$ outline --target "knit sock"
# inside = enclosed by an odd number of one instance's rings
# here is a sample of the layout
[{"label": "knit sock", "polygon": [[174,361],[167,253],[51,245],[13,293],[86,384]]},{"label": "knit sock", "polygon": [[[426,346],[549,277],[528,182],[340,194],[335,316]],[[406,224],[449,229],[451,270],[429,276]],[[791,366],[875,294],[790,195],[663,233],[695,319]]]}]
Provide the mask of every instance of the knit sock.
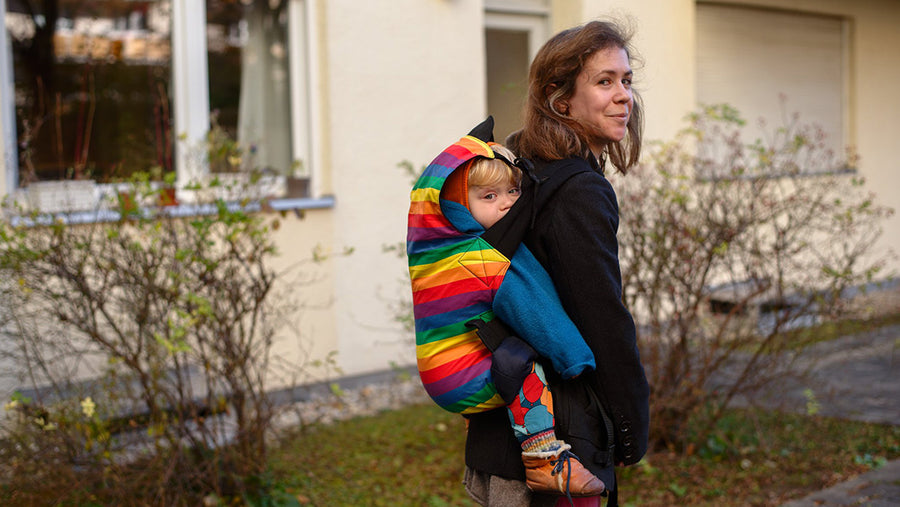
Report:
[{"label": "knit sock", "polygon": [[553,450],[558,447],[558,442],[555,436],[555,432],[552,428],[545,431],[537,433],[525,440],[521,444],[522,450],[525,452],[536,452]]}]

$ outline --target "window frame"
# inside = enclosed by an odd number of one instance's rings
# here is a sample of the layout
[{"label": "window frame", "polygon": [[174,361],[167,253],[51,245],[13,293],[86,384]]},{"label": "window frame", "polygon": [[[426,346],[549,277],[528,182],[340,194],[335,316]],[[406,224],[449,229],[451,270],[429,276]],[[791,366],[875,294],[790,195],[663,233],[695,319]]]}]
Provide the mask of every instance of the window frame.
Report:
[{"label": "window frame", "polygon": [[0,195],[5,195],[18,187],[18,154],[16,146],[17,134],[15,125],[14,80],[12,72],[13,66],[11,55],[11,45],[6,28],[6,0],[0,0],[0,26],[4,30],[0,36],[0,76],[4,76],[0,81],[0,158],[3,162],[4,175],[0,180]]},{"label": "window frame", "polygon": [[533,60],[541,46],[549,38],[549,25],[550,11],[549,7],[536,5],[534,1],[509,1],[487,0],[485,7],[484,29],[522,31],[528,34],[528,46],[529,61]]}]

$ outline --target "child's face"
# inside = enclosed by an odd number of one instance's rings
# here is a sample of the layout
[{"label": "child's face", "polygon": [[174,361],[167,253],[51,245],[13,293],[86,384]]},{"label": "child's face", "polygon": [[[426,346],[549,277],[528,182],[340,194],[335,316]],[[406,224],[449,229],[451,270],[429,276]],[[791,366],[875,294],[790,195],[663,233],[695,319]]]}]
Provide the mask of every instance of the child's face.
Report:
[{"label": "child's face", "polygon": [[512,182],[505,182],[496,185],[484,186],[470,186],[468,192],[468,202],[470,211],[476,221],[486,229],[490,228],[506,214],[515,201],[519,198],[520,188]]}]

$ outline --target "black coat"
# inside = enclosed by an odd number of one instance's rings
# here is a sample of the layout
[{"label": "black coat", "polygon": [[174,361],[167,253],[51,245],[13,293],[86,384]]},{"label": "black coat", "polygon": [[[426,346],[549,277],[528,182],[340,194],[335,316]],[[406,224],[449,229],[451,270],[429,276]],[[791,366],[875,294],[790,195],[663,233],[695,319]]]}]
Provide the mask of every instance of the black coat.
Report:
[{"label": "black coat", "polygon": [[[611,489],[615,489],[614,465],[637,463],[647,450],[649,426],[649,388],[637,349],[634,320],[621,301],[622,288],[616,233],[618,226],[618,206],[614,190],[597,165],[588,160],[574,158],[535,165],[538,177],[543,180],[538,192],[538,209],[533,228],[526,235],[525,242],[553,280],[564,307],[595,354],[597,370],[565,382],[552,376],[552,368],[547,369],[553,398],[557,437],[569,443],[584,465]],[[513,433],[505,409],[471,415],[466,446],[466,465],[476,470],[511,479],[524,480],[521,449]]]}]

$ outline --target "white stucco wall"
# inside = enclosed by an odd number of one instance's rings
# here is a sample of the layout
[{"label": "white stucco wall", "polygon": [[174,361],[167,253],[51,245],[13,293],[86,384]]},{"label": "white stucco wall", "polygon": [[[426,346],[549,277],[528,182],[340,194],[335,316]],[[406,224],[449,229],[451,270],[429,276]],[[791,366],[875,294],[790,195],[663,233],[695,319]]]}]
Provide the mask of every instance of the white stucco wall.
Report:
[{"label": "white stucco wall", "polygon": [[397,165],[407,159],[419,168],[481,120],[485,110],[484,83],[483,13],[480,1],[422,1],[362,2],[351,0],[329,0],[326,5],[328,44],[326,61],[330,62],[327,79],[330,107],[326,114],[332,163],[330,168],[337,204],[333,211],[334,243],[336,248],[353,247],[354,254],[334,260],[335,326],[338,342],[338,360],[347,374],[386,369],[393,362],[412,365],[414,358],[413,338],[394,322],[389,300],[409,296],[405,260],[382,252],[383,246],[405,241],[410,179]]},{"label": "white stucco wall", "polygon": [[[300,215],[290,212],[280,216],[269,215],[268,219],[278,219],[280,226],[274,238],[279,255],[272,260],[270,265],[279,275],[271,300],[278,304],[285,303],[297,309],[296,313],[286,316],[287,320],[273,343],[271,354],[273,362],[279,363],[273,369],[268,386],[274,389],[296,384],[322,381],[334,376],[328,365],[312,367],[313,361],[326,359],[332,351],[338,350],[338,339],[334,314],[335,287],[334,283],[335,257],[327,255],[333,251],[333,213],[330,209],[306,210]],[[322,260],[315,260],[315,254],[323,256]]]}]

